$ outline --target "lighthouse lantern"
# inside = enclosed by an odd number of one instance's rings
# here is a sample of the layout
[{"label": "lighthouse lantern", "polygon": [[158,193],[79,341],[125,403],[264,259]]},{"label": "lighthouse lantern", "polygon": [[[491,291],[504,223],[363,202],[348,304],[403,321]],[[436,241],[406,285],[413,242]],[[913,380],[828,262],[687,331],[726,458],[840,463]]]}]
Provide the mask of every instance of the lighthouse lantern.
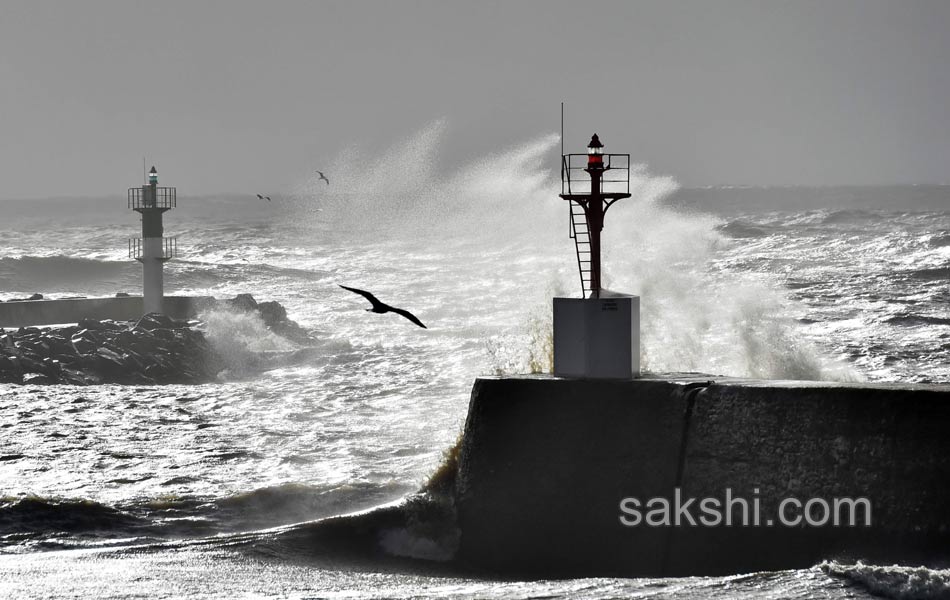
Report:
[{"label": "lighthouse lantern", "polygon": [[594,168],[598,169],[603,168],[603,145],[600,141],[598,135],[595,133],[592,137],[588,147],[588,168]]}]

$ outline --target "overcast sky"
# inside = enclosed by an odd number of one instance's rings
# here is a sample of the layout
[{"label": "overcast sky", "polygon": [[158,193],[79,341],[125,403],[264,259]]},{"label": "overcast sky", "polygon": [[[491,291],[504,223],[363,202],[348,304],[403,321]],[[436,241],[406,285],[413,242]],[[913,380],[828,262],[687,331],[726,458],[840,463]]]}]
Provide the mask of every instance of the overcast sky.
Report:
[{"label": "overcast sky", "polygon": [[143,153],[181,194],[289,190],[352,143],[371,151],[404,138],[443,117],[447,125],[439,166],[447,170],[497,148],[504,149],[558,131],[560,102],[567,103],[567,151],[582,152],[591,133],[599,132],[609,151],[624,152],[688,186],[727,184],[820,184],[938,183],[950,180],[950,1],[633,1],[297,2],[37,1],[3,0],[0,16],[0,198],[119,194],[140,182]]}]

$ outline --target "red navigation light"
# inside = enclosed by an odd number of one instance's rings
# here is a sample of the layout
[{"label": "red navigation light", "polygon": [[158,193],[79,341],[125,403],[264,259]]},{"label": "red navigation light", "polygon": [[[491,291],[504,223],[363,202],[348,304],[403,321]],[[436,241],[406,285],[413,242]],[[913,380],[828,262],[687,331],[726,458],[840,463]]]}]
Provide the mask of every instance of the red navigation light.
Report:
[{"label": "red navigation light", "polygon": [[603,169],[603,145],[600,141],[598,135],[595,133],[592,137],[588,147],[588,169]]}]

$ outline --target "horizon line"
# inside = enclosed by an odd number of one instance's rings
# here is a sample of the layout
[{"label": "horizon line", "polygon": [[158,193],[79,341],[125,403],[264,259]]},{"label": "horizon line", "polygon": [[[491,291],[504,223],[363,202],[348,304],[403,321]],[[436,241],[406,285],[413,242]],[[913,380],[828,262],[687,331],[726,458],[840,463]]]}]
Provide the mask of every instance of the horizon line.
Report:
[{"label": "horizon line", "polygon": [[[864,183],[806,184],[721,184],[699,185],[681,185],[677,191],[726,190],[783,189],[836,189],[851,188],[868,189],[902,187],[950,187],[950,182],[926,182],[904,183],[878,183],[874,184]],[[0,202],[33,201],[67,201],[125,199],[127,195],[119,193],[104,194],[57,195],[20,197],[0,197]],[[178,194],[178,196],[199,199],[214,199],[226,197],[240,197],[245,196],[249,199],[255,199],[255,193],[222,191],[218,192],[187,194]]]}]

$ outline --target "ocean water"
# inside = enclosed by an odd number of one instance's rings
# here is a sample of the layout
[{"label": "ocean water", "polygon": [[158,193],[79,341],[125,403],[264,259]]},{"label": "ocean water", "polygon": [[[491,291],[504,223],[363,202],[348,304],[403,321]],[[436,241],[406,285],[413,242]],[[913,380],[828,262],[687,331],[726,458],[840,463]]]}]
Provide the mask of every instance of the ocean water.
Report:
[{"label": "ocean water", "polygon": [[[331,186],[313,176],[262,202],[254,193],[192,198],[179,189],[178,208],[165,215],[166,235],[178,235],[180,257],[166,264],[166,293],[229,296],[250,291],[259,300],[279,300],[314,339],[309,350],[271,334],[254,318],[220,312],[204,315],[206,333],[230,360],[218,383],[196,386],[0,387],[0,597],[117,598],[211,597],[318,598],[868,598],[872,593],[897,598],[938,598],[950,595],[950,572],[919,567],[824,562],[809,569],[703,578],[492,581],[443,570],[439,565],[341,557],[332,544],[294,544],[317,520],[393,503],[417,491],[461,432],[472,382],[477,375],[544,369],[550,359],[550,296],[580,293],[566,206],[558,197],[557,136],[545,136],[447,172],[436,165],[444,124],[436,123],[379,155],[348,148],[326,169]],[[648,371],[691,371],[762,378],[950,382],[950,187],[679,189],[674,179],[640,168],[633,174],[633,197],[610,209],[604,234],[605,287],[642,295],[642,364]],[[48,297],[104,296],[141,290],[141,266],[127,258],[126,237],[139,235],[138,215],[127,209],[121,189],[112,197],[0,202],[0,300],[42,293]],[[409,309],[429,327],[420,329],[396,315],[364,313],[366,302],[337,284],[372,290],[381,300]],[[272,370],[249,372],[242,357],[260,351],[282,357]],[[391,554],[426,554],[408,540],[394,541]]]}]

